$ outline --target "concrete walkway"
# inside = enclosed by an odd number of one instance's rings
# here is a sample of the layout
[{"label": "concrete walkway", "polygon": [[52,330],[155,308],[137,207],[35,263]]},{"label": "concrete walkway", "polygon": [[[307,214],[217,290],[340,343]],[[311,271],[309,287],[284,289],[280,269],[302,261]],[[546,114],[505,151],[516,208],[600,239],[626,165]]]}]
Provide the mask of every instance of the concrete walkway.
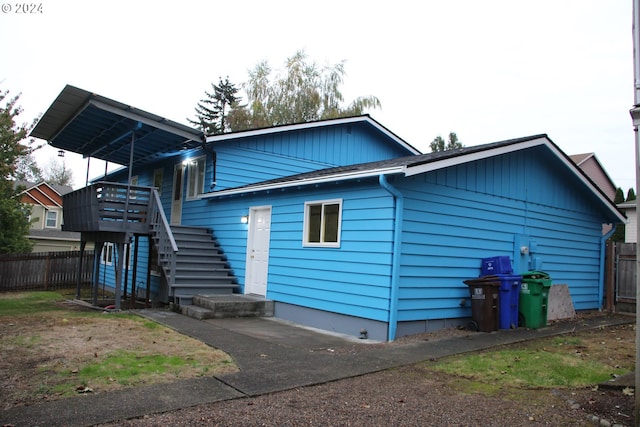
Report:
[{"label": "concrete walkway", "polygon": [[[490,333],[480,333],[433,342],[425,341],[370,346],[365,341],[338,335],[328,334],[269,318],[224,319],[200,321],[170,311],[141,309],[140,314],[228,353],[241,369],[237,373],[177,381],[173,383],[134,388],[115,392],[89,394],[23,407],[17,407],[0,414],[0,425],[29,426],[86,426],[138,417],[148,414],[170,411],[201,404],[264,394],[346,378],[400,366],[537,338],[610,325],[633,323],[636,318],[625,316],[596,316],[555,322],[550,326],[536,330],[499,331]],[[350,351],[335,351],[348,346]]]}]

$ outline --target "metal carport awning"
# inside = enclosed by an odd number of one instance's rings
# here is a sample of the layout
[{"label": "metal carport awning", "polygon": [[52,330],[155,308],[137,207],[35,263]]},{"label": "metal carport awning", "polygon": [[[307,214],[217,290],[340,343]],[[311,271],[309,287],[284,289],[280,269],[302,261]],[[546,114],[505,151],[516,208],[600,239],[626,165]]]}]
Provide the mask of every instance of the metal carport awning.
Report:
[{"label": "metal carport awning", "polygon": [[203,143],[204,135],[201,131],[73,86],[67,85],[40,119],[30,135],[47,141],[51,145],[57,148],[121,165],[143,165],[164,157],[170,156],[182,149],[196,147]]}]

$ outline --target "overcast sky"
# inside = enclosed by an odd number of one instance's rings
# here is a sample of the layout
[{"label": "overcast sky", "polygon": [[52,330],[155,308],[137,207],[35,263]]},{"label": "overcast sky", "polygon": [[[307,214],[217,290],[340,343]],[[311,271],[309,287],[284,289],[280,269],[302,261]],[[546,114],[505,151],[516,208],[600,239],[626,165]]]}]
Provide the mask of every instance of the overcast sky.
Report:
[{"label": "overcast sky", "polygon": [[[635,185],[634,137],[629,111],[633,103],[632,0],[540,0],[340,1],[142,1],[100,0],[96,1],[44,0],[36,13],[17,13],[16,3],[1,2],[0,43],[3,59],[0,68],[0,87],[21,95],[24,123],[45,111],[67,83],[181,123],[194,116],[194,105],[221,75],[240,85],[247,77],[247,71],[264,58],[275,68],[281,68],[286,58],[302,48],[320,66],[346,60],[346,78],[342,89],[347,102],[360,95],[376,95],[383,109],[370,111],[372,117],[421,151],[428,152],[431,139],[454,131],[465,146],[545,133],[567,154],[594,152],[616,185],[625,190]],[[84,185],[87,162],[69,154],[64,159],[74,170],[76,187]],[[41,167],[58,151],[48,147],[38,151],[36,158]],[[105,164],[93,161],[90,177],[101,175]]]}]

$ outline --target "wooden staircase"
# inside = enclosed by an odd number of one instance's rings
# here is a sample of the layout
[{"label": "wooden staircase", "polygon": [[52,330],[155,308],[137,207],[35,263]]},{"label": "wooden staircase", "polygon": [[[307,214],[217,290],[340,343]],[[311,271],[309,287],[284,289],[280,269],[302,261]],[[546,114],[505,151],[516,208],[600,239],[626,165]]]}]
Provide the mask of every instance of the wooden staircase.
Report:
[{"label": "wooden staircase", "polygon": [[[167,278],[173,278],[173,280],[168,280],[169,298],[175,305],[192,305],[194,295],[231,295],[238,287],[238,281],[233,273],[219,244],[209,229],[197,227],[171,225],[170,227],[178,249],[175,255],[175,263],[163,262],[163,253],[159,254],[160,262]],[[172,264],[175,264],[174,271],[172,271]]]}]

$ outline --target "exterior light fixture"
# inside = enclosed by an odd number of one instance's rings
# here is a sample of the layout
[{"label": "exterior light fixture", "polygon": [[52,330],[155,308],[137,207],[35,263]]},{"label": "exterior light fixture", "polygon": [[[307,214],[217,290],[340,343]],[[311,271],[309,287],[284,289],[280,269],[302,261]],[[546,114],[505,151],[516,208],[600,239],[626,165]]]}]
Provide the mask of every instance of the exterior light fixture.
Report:
[{"label": "exterior light fixture", "polygon": [[248,215],[245,215],[241,217],[240,220],[242,224],[247,224],[249,219]]}]

